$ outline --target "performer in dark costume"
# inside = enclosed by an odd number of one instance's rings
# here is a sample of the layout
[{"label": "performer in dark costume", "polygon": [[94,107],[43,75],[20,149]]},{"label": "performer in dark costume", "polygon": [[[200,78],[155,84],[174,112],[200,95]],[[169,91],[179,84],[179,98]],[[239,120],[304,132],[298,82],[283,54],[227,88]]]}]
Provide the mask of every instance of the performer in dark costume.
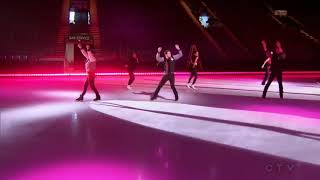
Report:
[{"label": "performer in dark costume", "polygon": [[159,47],[156,56],[156,60],[159,62],[165,62],[165,73],[157,88],[154,93],[151,97],[151,100],[155,100],[157,97],[159,92],[163,86],[168,80],[170,83],[171,89],[173,90],[175,97],[175,101],[178,101],[179,98],[178,93],[175,87],[175,77],[174,73],[175,69],[175,61],[179,59],[183,56],[182,50],[180,49],[179,45],[175,45],[176,50],[177,49],[179,53],[177,54],[172,56],[171,52],[169,50],[165,50],[164,53],[165,57],[161,57],[160,54],[162,50],[162,47]]},{"label": "performer in dark costume", "polygon": [[267,44],[265,40],[262,40],[261,42],[265,55],[265,60],[262,66],[260,67],[265,70],[265,73],[264,78],[261,84],[264,85],[265,85],[265,84],[268,79],[270,74],[271,60],[273,52],[272,51],[268,49]]},{"label": "performer in dark costume", "polygon": [[286,56],[286,55],[283,50],[280,42],[278,40],[276,43],[275,52],[271,60],[271,74],[265,87],[263,93],[262,98],[266,98],[266,95],[269,87],[274,79],[276,77],[279,85],[279,88],[280,98],[283,99],[283,93],[282,74],[284,63]]},{"label": "performer in dark costume", "polygon": [[139,62],[139,60],[137,56],[136,52],[132,52],[131,56],[130,56],[127,65],[126,63],[126,67],[128,71],[130,79],[129,80],[127,87],[127,89],[131,90],[132,88],[131,86],[135,79],[134,70],[135,72],[136,67]]},{"label": "performer in dark costume", "polygon": [[[188,63],[188,67],[191,73],[191,75],[187,84],[188,89],[189,88],[196,89],[195,86],[196,80],[197,82],[198,74],[198,70],[201,66],[200,58],[199,56],[199,52],[196,46],[194,45],[192,45],[190,51],[189,59],[187,65]],[[192,80],[192,78],[194,78],[192,84],[190,84]]]},{"label": "performer in dark costume", "polygon": [[87,73],[87,77],[82,94],[80,96],[76,101],[83,101],[84,95],[85,95],[87,91],[88,85],[90,85],[91,89],[95,92],[96,96],[97,97],[93,100],[96,101],[102,100],[99,93],[95,86],[95,79],[96,63],[96,59],[93,53],[90,45],[86,45],[86,49],[85,50],[79,42],[78,46],[81,51],[83,55],[86,59],[85,68]]}]

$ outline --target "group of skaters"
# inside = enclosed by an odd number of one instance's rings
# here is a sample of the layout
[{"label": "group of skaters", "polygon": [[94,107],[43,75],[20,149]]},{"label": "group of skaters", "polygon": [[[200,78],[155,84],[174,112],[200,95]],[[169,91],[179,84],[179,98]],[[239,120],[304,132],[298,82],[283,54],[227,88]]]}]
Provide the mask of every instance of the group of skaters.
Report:
[{"label": "group of skaters", "polygon": [[[265,75],[262,83],[265,87],[263,93],[262,98],[266,98],[266,96],[269,86],[276,77],[279,85],[280,98],[283,98],[282,74],[284,61],[286,57],[280,42],[277,40],[273,49],[269,48],[265,40],[263,40],[262,45],[266,58],[261,68],[265,70]],[[155,58],[158,63],[164,63],[164,74],[155,91],[151,96],[151,100],[155,100],[158,96],[158,94],[163,86],[164,86],[168,80],[170,82],[170,86],[175,96],[175,101],[179,100],[178,92],[175,86],[175,62],[183,57],[183,53],[179,45],[176,44],[175,47],[178,53],[173,56],[170,50],[163,50],[162,46],[157,49],[156,58]],[[83,91],[79,98],[75,99],[78,101],[82,101],[89,85],[96,95],[95,101],[101,100],[101,97],[95,85],[96,59],[90,45],[83,47],[81,43],[79,43],[78,46],[81,52],[86,59],[85,63],[85,67],[87,74],[87,79],[86,79]],[[187,62],[187,66],[190,73],[190,77],[186,85],[189,88],[196,89],[195,85],[197,81],[198,75],[198,70],[202,67],[199,53],[198,49],[196,45],[192,45],[190,49],[189,56]],[[129,76],[129,81],[127,85],[127,89],[131,90],[135,77],[134,73],[136,68],[140,61],[136,52],[132,52],[126,65],[124,66],[127,68]]]},{"label": "group of skaters", "polygon": [[[164,55],[163,58],[161,55],[162,51],[162,47],[159,47],[156,55],[157,64],[164,64],[164,71],[165,75],[160,84],[166,83],[165,78],[172,84],[174,84],[174,77],[168,76],[174,74],[175,64],[175,60],[179,60],[183,55],[179,45],[175,45],[176,50],[177,48],[178,54],[174,55],[171,54],[171,51],[167,50],[163,51]],[[198,71],[201,67],[201,65],[198,48],[197,49],[196,45],[192,45],[190,51],[189,57],[187,62],[187,66],[191,73],[189,80],[186,86],[195,90],[196,90],[195,84],[196,84],[197,79],[198,75]],[[127,87],[127,89],[131,90],[132,88],[131,84],[132,85],[135,79],[134,72],[136,68],[140,61],[138,57],[136,52],[132,52],[129,58],[128,63],[124,66],[127,68],[129,76],[129,81]]]}]

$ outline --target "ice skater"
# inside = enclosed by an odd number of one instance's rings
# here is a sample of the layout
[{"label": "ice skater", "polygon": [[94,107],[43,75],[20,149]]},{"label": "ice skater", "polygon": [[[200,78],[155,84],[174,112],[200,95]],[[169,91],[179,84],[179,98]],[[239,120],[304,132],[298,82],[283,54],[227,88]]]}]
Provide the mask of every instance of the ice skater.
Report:
[{"label": "ice skater", "polygon": [[283,88],[282,79],[283,81],[282,75],[284,63],[284,61],[286,57],[286,55],[279,41],[277,41],[276,44],[275,48],[275,52],[272,57],[270,61],[271,61],[271,73],[268,80],[267,84],[265,86],[263,93],[262,98],[266,98],[266,95],[269,87],[274,79],[276,77],[279,85],[279,88],[280,98],[283,99]]},{"label": "ice skater", "polygon": [[125,65],[128,71],[129,75],[129,80],[127,85],[127,89],[131,90],[132,88],[131,86],[135,79],[134,71],[135,71],[137,64],[139,64],[139,59],[136,52],[132,52],[126,65]]},{"label": "ice skater", "polygon": [[[196,46],[194,45],[191,46],[191,48],[188,63],[187,62],[189,71],[190,69],[191,74],[187,84],[188,89],[189,88],[196,89],[195,84],[197,80],[198,76],[198,70],[201,66],[200,58],[199,56],[199,52]],[[193,81],[191,80],[193,79]],[[192,81],[192,84],[191,82]]]},{"label": "ice skater", "polygon": [[160,82],[158,86],[155,91],[151,97],[151,100],[155,100],[157,98],[158,94],[161,89],[165,84],[168,80],[170,83],[171,89],[173,90],[175,97],[175,101],[178,101],[179,98],[178,93],[175,87],[175,77],[174,73],[175,69],[175,61],[179,59],[183,56],[182,50],[181,50],[179,45],[176,44],[175,47],[178,51],[178,54],[172,56],[171,51],[167,50],[164,51],[164,57],[161,57],[160,54],[162,50],[162,47],[159,47],[156,56],[156,60],[159,62],[164,62],[165,64],[165,73]]},{"label": "ice skater", "polygon": [[81,52],[86,59],[85,65],[85,69],[87,74],[87,78],[85,83],[83,91],[79,98],[76,99],[76,101],[83,101],[85,95],[87,91],[88,86],[89,84],[91,88],[94,92],[96,96],[97,97],[93,100],[96,101],[102,100],[101,99],[101,97],[96,87],[95,86],[95,79],[96,63],[96,59],[93,53],[90,45],[86,45],[86,49],[82,47],[82,44],[80,43],[79,42],[78,46],[81,51]]},{"label": "ice skater", "polygon": [[271,72],[270,71],[271,64],[271,60],[273,52],[270,50],[268,48],[267,44],[265,40],[262,40],[261,42],[265,55],[265,60],[262,66],[260,67],[265,70],[264,78],[261,84],[264,85],[265,85],[265,84],[269,77]]}]

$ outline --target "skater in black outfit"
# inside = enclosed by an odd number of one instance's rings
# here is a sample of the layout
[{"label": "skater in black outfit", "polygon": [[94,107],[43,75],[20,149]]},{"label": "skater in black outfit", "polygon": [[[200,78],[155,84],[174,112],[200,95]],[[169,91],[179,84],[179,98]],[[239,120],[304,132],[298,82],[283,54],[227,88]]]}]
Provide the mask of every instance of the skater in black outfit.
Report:
[{"label": "skater in black outfit", "polygon": [[87,73],[87,77],[82,94],[80,96],[76,101],[83,101],[84,95],[85,95],[87,91],[88,85],[90,85],[91,89],[95,92],[96,96],[97,97],[93,100],[96,101],[102,100],[99,93],[95,86],[95,80],[96,62],[96,58],[95,58],[90,45],[86,45],[86,49],[85,50],[79,42],[78,46],[81,51],[83,55],[86,59],[85,68]]},{"label": "skater in black outfit", "polygon": [[130,55],[129,60],[127,64],[126,63],[126,67],[128,71],[130,79],[129,80],[127,87],[127,89],[131,90],[132,88],[131,86],[135,79],[134,70],[135,72],[136,67],[139,62],[139,60],[137,56],[136,52],[132,52],[131,57]]},{"label": "skater in black outfit", "polygon": [[266,98],[266,95],[269,87],[274,79],[276,77],[279,85],[279,88],[280,98],[283,99],[283,93],[282,74],[284,63],[284,61],[286,57],[286,55],[283,50],[280,42],[278,41],[277,41],[274,55],[272,56],[271,63],[271,74],[265,87],[263,93],[262,98]]},{"label": "skater in black outfit", "polygon": [[[190,68],[191,75],[187,84],[188,89],[189,88],[196,89],[195,86],[196,80],[197,82],[198,74],[198,69],[200,68],[201,64],[199,54],[199,52],[196,46],[194,45],[191,46],[191,48],[188,63],[187,62],[189,70]],[[192,80],[193,78],[193,80],[192,84],[190,84]]]},{"label": "skater in black outfit", "polygon": [[170,83],[171,89],[173,90],[175,97],[175,101],[178,101],[179,98],[178,93],[175,87],[175,77],[174,73],[175,69],[175,61],[179,59],[183,56],[182,50],[180,49],[179,45],[175,45],[175,48],[180,52],[177,54],[172,56],[171,52],[168,50],[164,51],[164,53],[165,57],[161,57],[160,54],[162,50],[162,47],[159,47],[156,56],[156,60],[159,62],[164,62],[165,64],[165,73],[156,90],[153,95],[152,94],[151,100],[155,100],[157,97],[159,92],[163,86],[168,80]]},{"label": "skater in black outfit", "polygon": [[270,71],[271,64],[271,60],[273,52],[272,51],[268,49],[267,44],[265,40],[262,40],[261,42],[263,49],[265,53],[265,58],[266,58],[262,66],[260,67],[265,70],[265,73],[264,78],[261,84],[264,85],[265,85],[265,84],[268,79],[271,72]]}]

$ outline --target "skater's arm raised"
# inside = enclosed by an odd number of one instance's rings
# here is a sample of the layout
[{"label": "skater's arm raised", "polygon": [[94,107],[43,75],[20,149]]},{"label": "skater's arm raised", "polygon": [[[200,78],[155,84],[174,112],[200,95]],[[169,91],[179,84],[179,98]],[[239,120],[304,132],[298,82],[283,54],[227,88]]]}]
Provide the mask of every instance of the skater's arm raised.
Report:
[{"label": "skater's arm raised", "polygon": [[198,55],[197,57],[196,57],[194,62],[192,62],[193,67],[196,67],[198,65],[199,57]]},{"label": "skater's arm raised", "polygon": [[181,50],[179,45],[177,44],[176,43],[175,47],[178,51],[178,54],[174,55],[173,56],[174,59],[177,60],[183,57],[183,55],[182,50]]},{"label": "skater's arm raised", "polygon": [[79,43],[78,46],[78,48],[82,51],[80,52],[84,55],[82,56],[85,56],[86,59],[89,59],[88,55],[86,51],[82,46],[83,45]]},{"label": "skater's arm raised", "polygon": [[160,56],[160,52],[162,51],[162,47],[160,47],[159,46],[158,51],[156,55],[156,60],[159,62],[164,62],[164,58]]},{"label": "skater's arm raised", "polygon": [[268,58],[268,60],[267,58],[261,67],[263,69],[267,63],[269,63],[271,60],[271,58]]},{"label": "skater's arm raised", "polygon": [[95,57],[91,47],[92,46],[88,44],[87,46],[86,44],[87,54],[87,58],[88,58],[90,62],[96,62],[96,57]]},{"label": "skater's arm raised", "polygon": [[88,58],[90,62],[96,62],[96,59],[92,51],[89,49],[87,52]]},{"label": "skater's arm raised", "polygon": [[81,52],[86,59],[89,59],[89,57],[85,49],[81,49],[80,48]]}]

